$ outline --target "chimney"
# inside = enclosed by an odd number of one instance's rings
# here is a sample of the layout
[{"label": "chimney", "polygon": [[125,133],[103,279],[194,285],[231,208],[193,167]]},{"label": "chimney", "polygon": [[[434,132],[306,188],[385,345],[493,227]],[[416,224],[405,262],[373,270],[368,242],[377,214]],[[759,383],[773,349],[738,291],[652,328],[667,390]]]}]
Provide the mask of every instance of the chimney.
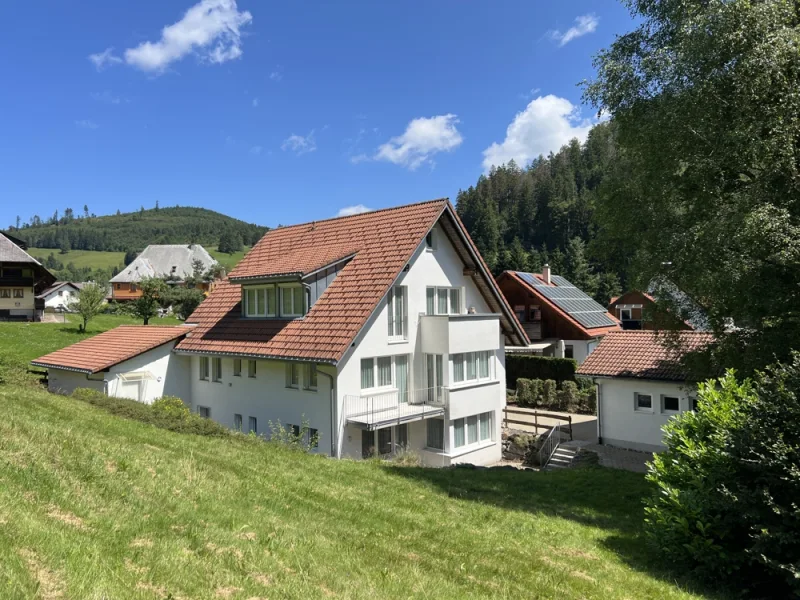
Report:
[{"label": "chimney", "polygon": [[542,269],[542,273],[544,280],[547,285],[551,285],[551,272],[549,264],[545,264]]}]

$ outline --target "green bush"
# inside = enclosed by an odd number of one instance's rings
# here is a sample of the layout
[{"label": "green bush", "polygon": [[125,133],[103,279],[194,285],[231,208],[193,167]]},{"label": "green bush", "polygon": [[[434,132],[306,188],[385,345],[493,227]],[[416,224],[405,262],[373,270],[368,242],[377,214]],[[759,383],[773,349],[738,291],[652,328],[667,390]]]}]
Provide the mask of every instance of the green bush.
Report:
[{"label": "green bush", "polygon": [[591,389],[579,390],[579,411],[585,413],[592,414],[596,414],[597,408],[597,394],[596,390],[593,386]]},{"label": "green bush", "polygon": [[800,353],[794,353],[792,365],[776,365],[740,384],[731,371],[717,381],[709,381],[699,387],[697,412],[688,411],[671,420],[664,428],[667,450],[655,456],[647,478],[658,486],[646,507],[646,526],[648,534],[667,559],[716,584],[727,585],[759,597],[798,597],[800,593],[800,510],[796,507],[800,493]]},{"label": "green bush", "polygon": [[530,379],[552,379],[559,383],[566,381],[575,381],[575,374],[577,367],[577,361],[570,359],[525,355],[506,354],[506,386],[515,390],[517,380],[521,378]]},{"label": "green bush", "polygon": [[296,432],[291,426],[283,426],[279,419],[277,422],[269,421],[268,425],[270,432],[268,441],[272,443],[277,443],[293,449],[309,452],[318,447],[320,436],[318,432],[314,431],[313,434],[308,421],[303,414],[301,418],[301,424]]},{"label": "green bush", "polygon": [[561,385],[561,390],[557,392],[559,410],[571,412],[577,412],[580,407],[580,396],[577,384],[572,381],[564,381]]},{"label": "green bush", "polygon": [[525,407],[534,406],[535,399],[532,393],[532,381],[528,379],[523,379],[521,378],[517,380],[517,391],[516,395],[518,404]]},{"label": "green bush", "polygon": [[164,396],[155,400],[152,405],[152,409],[155,413],[169,418],[184,419],[190,415],[190,409],[180,398],[173,396]]},{"label": "green bush", "polygon": [[541,383],[542,387],[540,405],[547,407],[553,407],[557,406],[558,399],[557,396],[557,384],[555,380],[547,379]]}]

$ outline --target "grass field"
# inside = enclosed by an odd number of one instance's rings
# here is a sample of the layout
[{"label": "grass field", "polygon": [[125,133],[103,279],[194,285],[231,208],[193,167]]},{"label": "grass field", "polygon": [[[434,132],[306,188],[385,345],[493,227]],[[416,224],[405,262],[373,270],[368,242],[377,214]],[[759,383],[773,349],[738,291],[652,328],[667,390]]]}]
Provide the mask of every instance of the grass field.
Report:
[{"label": "grass field", "polygon": [[[44,260],[51,252],[60,261],[66,265],[71,262],[78,268],[86,267],[95,268],[104,268],[122,265],[124,260],[124,252],[115,252],[72,250],[65,254],[59,254],[59,249],[39,248],[29,248],[28,252],[38,260]],[[217,248],[205,247],[209,254],[229,271],[241,260],[250,248],[246,246],[241,252],[230,254],[220,253]]]},{"label": "grass field", "polygon": [[[335,461],[238,436],[215,438],[178,434],[116,417],[76,399],[57,396],[31,386],[0,384],[0,598],[193,598],[538,598],[581,599],[701,598],[664,571],[643,540],[641,498],[649,489],[641,475],[593,467],[550,473],[497,470],[425,469],[378,462]],[[0,324],[0,353],[13,354],[15,362],[32,358],[76,339],[62,324]],[[95,332],[115,325],[119,318],[104,317],[89,328]]]}]

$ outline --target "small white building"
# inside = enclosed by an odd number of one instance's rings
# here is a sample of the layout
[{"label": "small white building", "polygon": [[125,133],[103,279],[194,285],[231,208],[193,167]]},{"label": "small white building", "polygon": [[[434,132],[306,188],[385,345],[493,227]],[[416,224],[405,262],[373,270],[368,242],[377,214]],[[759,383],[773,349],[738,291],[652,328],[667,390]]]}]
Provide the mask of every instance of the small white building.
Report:
[{"label": "small white building", "polygon": [[188,360],[177,357],[172,353],[175,346],[188,332],[189,328],[184,326],[170,327],[124,325],[64,348],[35,360],[32,365],[48,369],[48,388],[51,392],[69,394],[78,388],[88,388],[98,390],[111,396],[136,400],[149,404],[161,396],[169,395],[188,400]]},{"label": "small white building", "polygon": [[696,384],[687,381],[687,373],[680,360],[688,352],[702,348],[713,340],[712,334],[689,331],[678,332],[679,344],[675,347],[666,344],[656,331],[621,331],[608,333],[594,351],[578,369],[577,374],[592,378],[597,386],[598,396],[598,437],[601,443],[622,448],[656,452],[664,449],[662,427],[674,416],[686,411],[695,409],[696,395]]},{"label": "small white building", "polygon": [[36,295],[36,299],[42,301],[45,309],[66,309],[73,300],[76,300],[80,290],[80,285],[72,282],[57,282]]}]

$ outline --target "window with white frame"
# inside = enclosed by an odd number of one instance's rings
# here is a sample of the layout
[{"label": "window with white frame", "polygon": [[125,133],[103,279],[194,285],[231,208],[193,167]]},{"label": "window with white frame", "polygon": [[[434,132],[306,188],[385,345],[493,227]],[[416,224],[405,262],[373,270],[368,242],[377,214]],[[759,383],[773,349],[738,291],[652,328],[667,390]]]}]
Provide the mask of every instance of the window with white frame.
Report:
[{"label": "window with white frame", "polygon": [[454,448],[460,448],[491,440],[492,436],[492,412],[488,412],[477,415],[453,420],[454,432]]},{"label": "window with white frame", "polygon": [[318,384],[317,369],[317,365],[313,363],[306,364],[305,372],[304,389],[314,391],[312,390],[317,390]]},{"label": "window with white frame", "polygon": [[661,409],[662,413],[672,414],[680,412],[680,402],[679,397],[662,395],[661,398]]},{"label": "window with white frame", "polygon": [[491,381],[493,376],[493,352],[489,351],[478,351],[480,352],[461,353],[453,354],[451,358],[454,384],[474,382]]},{"label": "window with white frame", "polygon": [[689,400],[689,404],[691,408],[692,411],[697,412],[698,410],[698,399],[695,397],[690,397]]},{"label": "window with white frame", "polygon": [[444,450],[444,419],[426,419],[427,428],[426,447],[437,450]]},{"label": "window with white frame", "polygon": [[646,394],[635,393],[635,410],[641,412],[653,412],[652,395]]},{"label": "window with white frame", "polygon": [[361,390],[399,388],[401,392],[407,392],[407,382],[408,374],[407,369],[408,359],[407,355],[397,355],[372,358],[361,359]]},{"label": "window with white frame", "polygon": [[215,382],[221,382],[222,378],[222,362],[221,358],[216,357],[212,359],[212,380]]},{"label": "window with white frame", "polygon": [[24,298],[24,290],[22,289],[14,289],[14,297],[15,299],[20,298]]},{"label": "window with white frame", "polygon": [[242,363],[241,359],[234,359],[233,364],[233,375],[237,377],[241,377],[241,371]]},{"label": "window with white frame", "polygon": [[257,425],[257,418],[253,416],[249,416],[248,421],[248,431],[253,433],[257,433],[258,432]]},{"label": "window with white frame", "polygon": [[248,363],[248,377],[251,378],[256,378],[256,361],[254,360],[249,360]]},{"label": "window with white frame", "polygon": [[294,362],[290,362],[286,364],[286,387],[289,388],[298,389],[300,384],[300,370],[301,364]]},{"label": "window with white frame", "polygon": [[243,430],[242,429],[242,415],[240,414],[234,414],[234,430],[239,431]]},{"label": "window with white frame", "polygon": [[276,286],[274,285],[250,286],[244,288],[244,312],[246,317],[269,317],[276,316],[277,312],[276,290]]},{"label": "window with white frame", "polygon": [[407,339],[407,290],[406,286],[395,286],[389,291],[387,301],[388,325],[388,334],[390,339],[397,340],[403,340]]},{"label": "window with white frame", "polygon": [[373,358],[361,359],[361,390],[375,388],[374,360]]},{"label": "window with white frame", "polygon": [[284,285],[279,287],[280,293],[280,309],[281,316],[292,317],[298,317],[305,315],[304,306],[304,294],[303,287],[299,285]]},{"label": "window with white frame", "polygon": [[455,287],[428,287],[426,290],[426,314],[431,315],[439,315],[462,314],[462,289]]},{"label": "window with white frame", "polygon": [[435,249],[435,235],[433,230],[428,232],[425,238],[426,250],[431,251]]},{"label": "window with white frame", "polygon": [[619,310],[620,316],[620,320],[632,320],[632,310],[629,308],[620,308]]},{"label": "window with white frame", "polygon": [[200,371],[200,380],[209,380],[209,357],[200,357],[199,361]]}]

